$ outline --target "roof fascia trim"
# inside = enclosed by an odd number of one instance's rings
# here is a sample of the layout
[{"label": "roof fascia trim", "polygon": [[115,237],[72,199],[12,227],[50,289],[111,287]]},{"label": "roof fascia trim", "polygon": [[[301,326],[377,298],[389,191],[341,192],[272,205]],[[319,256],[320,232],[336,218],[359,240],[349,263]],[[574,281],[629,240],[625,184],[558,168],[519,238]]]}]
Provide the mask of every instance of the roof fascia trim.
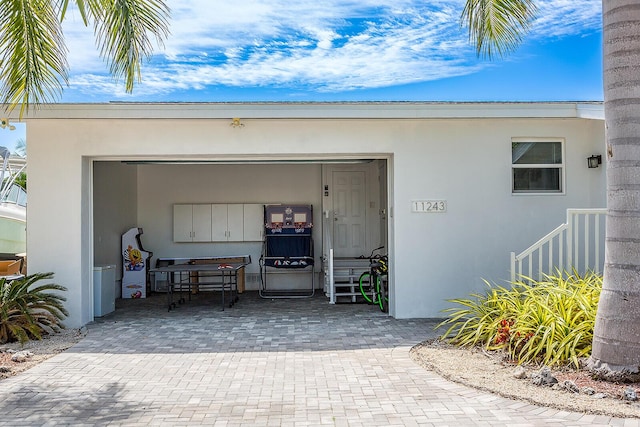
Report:
[{"label": "roof fascia trim", "polygon": [[[23,117],[24,121],[42,119],[226,119],[236,117],[247,119],[472,119],[495,118],[576,118],[604,120],[603,102],[564,102],[482,103],[415,103],[411,102],[379,103],[135,103],[124,103],[114,102],[94,104],[51,104],[43,105],[31,110]],[[12,120],[17,121],[17,117],[9,116]]]}]

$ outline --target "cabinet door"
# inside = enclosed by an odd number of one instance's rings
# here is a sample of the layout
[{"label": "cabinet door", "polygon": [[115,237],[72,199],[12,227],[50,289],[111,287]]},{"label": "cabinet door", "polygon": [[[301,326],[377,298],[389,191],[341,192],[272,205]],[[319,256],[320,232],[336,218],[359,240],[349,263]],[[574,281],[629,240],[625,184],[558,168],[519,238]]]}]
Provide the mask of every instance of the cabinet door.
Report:
[{"label": "cabinet door", "polygon": [[208,242],[212,241],[212,205],[208,204],[197,205],[193,205],[193,237],[192,241],[197,242]]},{"label": "cabinet door", "polygon": [[227,241],[227,220],[228,216],[226,204],[212,204],[211,207],[212,231],[211,233],[212,241]]},{"label": "cabinet door", "polygon": [[263,241],[264,219],[264,205],[260,204],[244,204],[244,241]]},{"label": "cabinet door", "polygon": [[243,204],[227,204],[228,209],[227,228],[227,233],[228,241],[243,241],[244,237],[244,209]]},{"label": "cabinet door", "polygon": [[174,242],[192,242],[192,205],[178,204],[173,205],[173,238]]}]

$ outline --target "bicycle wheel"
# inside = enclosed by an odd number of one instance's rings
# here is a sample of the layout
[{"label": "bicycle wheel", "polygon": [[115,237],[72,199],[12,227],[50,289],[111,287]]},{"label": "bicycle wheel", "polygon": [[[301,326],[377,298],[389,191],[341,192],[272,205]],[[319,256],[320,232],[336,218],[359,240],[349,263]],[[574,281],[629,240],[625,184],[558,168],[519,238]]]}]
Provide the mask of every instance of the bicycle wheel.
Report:
[{"label": "bicycle wheel", "polygon": [[369,272],[365,272],[360,275],[359,280],[359,288],[362,295],[365,300],[369,303],[373,303],[374,291],[373,286],[371,286],[370,274]]},{"label": "bicycle wheel", "polygon": [[386,286],[383,279],[377,276],[377,286],[378,304],[381,310],[386,313],[388,312],[388,299]]}]

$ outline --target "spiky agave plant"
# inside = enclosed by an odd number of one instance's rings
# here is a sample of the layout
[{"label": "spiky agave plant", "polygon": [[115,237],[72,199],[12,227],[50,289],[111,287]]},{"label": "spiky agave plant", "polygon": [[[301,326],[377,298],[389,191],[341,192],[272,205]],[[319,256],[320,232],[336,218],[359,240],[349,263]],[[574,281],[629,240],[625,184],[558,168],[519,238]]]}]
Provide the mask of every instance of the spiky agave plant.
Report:
[{"label": "spiky agave plant", "polygon": [[37,284],[42,280],[47,280],[53,278],[53,273],[36,273],[19,279],[11,280],[0,278],[0,343],[19,341],[23,343],[31,339],[41,339],[44,334],[59,332],[64,326],[61,321],[69,314],[63,304],[66,298],[59,294],[67,290],[64,286],[53,283]]}]

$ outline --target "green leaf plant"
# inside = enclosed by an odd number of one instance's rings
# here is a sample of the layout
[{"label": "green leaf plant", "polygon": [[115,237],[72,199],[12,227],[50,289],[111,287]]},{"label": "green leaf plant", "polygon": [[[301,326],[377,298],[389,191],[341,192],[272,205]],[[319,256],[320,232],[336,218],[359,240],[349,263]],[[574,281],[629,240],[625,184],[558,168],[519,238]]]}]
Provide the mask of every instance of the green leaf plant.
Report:
[{"label": "green leaf plant", "polygon": [[38,273],[13,280],[8,280],[0,277],[0,343],[18,341],[22,344],[31,339],[41,339],[43,335],[60,331],[64,326],[61,322],[68,314],[63,304],[66,299],[59,293],[66,291],[65,287],[52,283],[37,283],[43,280],[53,279],[53,273]]},{"label": "green leaf plant", "polygon": [[520,364],[538,363],[550,366],[570,364],[578,368],[581,359],[590,355],[597,307],[602,285],[602,276],[591,271],[581,276],[574,271],[570,273],[557,271],[555,275],[545,275],[537,281],[525,276],[508,287],[496,286],[484,281],[488,288],[487,294],[471,294],[470,298],[447,300],[457,306],[443,310],[448,315],[436,328],[447,328],[442,335],[443,340],[462,347],[481,346],[488,350],[504,350],[510,359]]}]

